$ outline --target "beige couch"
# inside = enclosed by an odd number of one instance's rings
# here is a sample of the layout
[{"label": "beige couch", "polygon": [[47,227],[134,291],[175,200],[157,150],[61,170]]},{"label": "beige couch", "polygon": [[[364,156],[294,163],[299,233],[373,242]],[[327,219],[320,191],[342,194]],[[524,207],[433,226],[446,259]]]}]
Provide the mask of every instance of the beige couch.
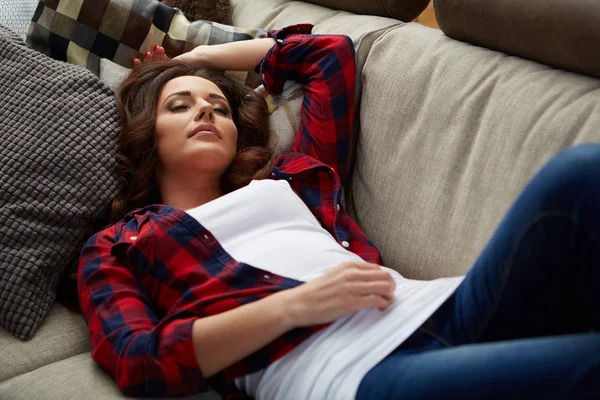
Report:
[{"label": "beige couch", "polygon": [[[569,72],[457,41],[436,30],[384,17],[362,16],[298,1],[270,0],[234,0],[233,25],[248,27],[276,28],[297,22],[313,22],[315,33],[345,33],[356,42],[361,96],[357,112],[360,124],[356,144],[355,167],[346,195],[347,206],[357,221],[382,252],[387,265],[412,278],[423,279],[464,274],[483,247],[512,201],[535,171],[554,154],[567,146],[590,141],[600,142],[600,80]],[[88,329],[81,316],[56,303],[33,339],[24,343],[0,329],[0,399],[20,400],[115,399],[123,397],[110,377],[90,359]],[[213,393],[193,397],[197,399],[219,398]]]}]

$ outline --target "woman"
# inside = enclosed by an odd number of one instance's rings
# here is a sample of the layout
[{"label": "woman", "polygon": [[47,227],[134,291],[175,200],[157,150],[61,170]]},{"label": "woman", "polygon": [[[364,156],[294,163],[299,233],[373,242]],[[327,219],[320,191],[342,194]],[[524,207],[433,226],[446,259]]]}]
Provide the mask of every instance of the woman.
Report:
[{"label": "woman", "polygon": [[[341,183],[348,174],[348,156],[353,113],[355,72],[353,43],[346,36],[310,35],[310,26],[300,25],[269,33],[269,38],[198,48],[174,60],[139,64],[121,86],[117,98],[124,125],[118,162],[124,186],[112,205],[113,225],[93,236],[82,250],[78,282],[80,302],[92,334],[92,357],[111,372],[120,388],[128,395],[159,396],[187,396],[216,387],[228,398],[355,398],[360,399],[433,398],[600,398],[600,334],[588,333],[600,327],[598,263],[600,252],[600,148],[595,144],[562,152],[535,177],[515,203],[467,277],[424,282],[407,280],[383,265],[380,254],[340,205]],[[258,64],[267,91],[278,93],[287,79],[305,83],[301,121],[293,151],[274,158],[268,148],[269,139],[264,102],[247,89],[203,68],[249,70]],[[157,48],[153,57],[163,59],[163,49]]]}]

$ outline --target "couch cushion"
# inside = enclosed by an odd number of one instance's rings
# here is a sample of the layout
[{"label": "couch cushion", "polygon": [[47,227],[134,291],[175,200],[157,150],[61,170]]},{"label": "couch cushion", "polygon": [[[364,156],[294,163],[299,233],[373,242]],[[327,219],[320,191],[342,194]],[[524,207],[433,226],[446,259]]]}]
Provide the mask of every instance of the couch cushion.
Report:
[{"label": "couch cushion", "polygon": [[565,147],[583,142],[600,140],[600,80],[548,67],[540,64],[462,43],[449,38],[439,31],[411,23],[389,31],[374,44],[362,73],[363,91],[360,112],[361,128],[352,183],[352,215],[382,252],[386,263],[408,277],[425,279],[463,274],[468,270],[492,234],[499,221],[528,180],[548,159]]},{"label": "couch cushion", "polygon": [[275,29],[298,23],[309,23],[314,25],[313,33],[320,34],[345,34],[352,38],[358,50],[357,60],[360,68],[374,40],[391,27],[400,26],[404,23],[394,19],[381,17],[358,15],[349,12],[333,10],[325,7],[298,1],[291,2],[264,0],[231,0],[234,8],[233,20],[234,26],[245,27],[255,27],[265,29]]},{"label": "couch cushion", "polygon": [[313,22],[305,18],[314,18],[334,11],[332,9],[347,11],[354,14],[361,14],[361,18],[367,18],[363,14],[375,15],[402,21],[410,21],[417,17],[429,4],[429,0],[378,0],[372,1],[354,0],[350,1],[344,0],[308,0],[312,5],[300,1],[278,0],[231,0],[233,8],[233,24],[237,26],[253,27],[260,26],[260,21],[267,21],[273,19],[283,9],[290,7],[294,9],[302,8],[306,10],[311,10],[308,15],[304,14],[298,14],[294,22]]},{"label": "couch cushion", "polygon": [[596,0],[579,1],[567,0],[532,0],[524,1],[490,0],[486,1],[476,0],[444,0],[435,2],[437,20],[442,31],[451,37],[477,45],[538,61],[552,66],[586,74],[600,78],[600,31],[598,27],[600,20],[600,3]]},{"label": "couch cushion", "polygon": [[306,0],[312,3],[318,4],[332,8],[350,11],[354,13],[361,14],[377,15],[394,18],[403,21],[410,21],[416,18],[429,4],[429,0],[374,0],[370,1],[360,0]]},{"label": "couch cushion", "polygon": [[[6,382],[0,384],[0,399],[23,400],[39,399],[50,400],[80,399],[93,400],[124,400],[129,398],[122,395],[117,386],[107,373],[103,371],[101,367],[91,359],[90,353],[85,353],[54,363],[25,374],[16,377]],[[222,398],[215,392],[209,392],[187,398],[191,400],[218,400]]]},{"label": "couch cushion", "polygon": [[[271,19],[276,14],[280,6],[288,2],[288,0],[230,0],[232,7],[232,25],[244,28],[251,28],[260,27],[265,25],[262,21]],[[309,21],[302,21],[308,23]]]},{"label": "couch cushion", "polygon": [[0,330],[0,352],[2,360],[0,364],[0,383],[16,376],[69,357],[89,351],[90,347],[90,340],[88,328],[81,314],[69,310],[58,303],[54,303],[48,314],[41,324],[35,336],[27,341],[21,341],[4,330]]}]

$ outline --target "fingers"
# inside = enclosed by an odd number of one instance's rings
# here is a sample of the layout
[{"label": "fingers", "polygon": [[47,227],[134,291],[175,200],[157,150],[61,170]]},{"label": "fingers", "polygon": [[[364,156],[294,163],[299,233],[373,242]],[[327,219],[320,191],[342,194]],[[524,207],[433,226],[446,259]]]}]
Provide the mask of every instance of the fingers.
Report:
[{"label": "fingers", "polygon": [[348,285],[348,290],[357,295],[378,295],[388,300],[394,299],[395,283],[392,279],[392,281],[383,281],[361,282],[355,282]]},{"label": "fingers", "polygon": [[382,311],[386,309],[389,305],[392,302],[378,295],[372,295],[368,295],[360,297],[360,301],[357,305],[357,311],[360,310],[370,308],[377,308]]},{"label": "fingers", "polygon": [[155,45],[152,53],[150,53],[150,57],[151,57],[153,61],[162,60],[166,60],[170,59],[166,55],[165,50],[162,46]]},{"label": "fingers", "polygon": [[[396,283],[390,273],[382,269],[379,265],[370,263],[355,263],[351,262],[341,264],[335,275],[331,277],[341,282],[349,295],[363,299],[367,298],[372,300],[364,300],[372,306],[373,302],[377,303],[376,307],[383,309],[393,301],[396,287]],[[361,302],[361,308],[365,305]],[[375,298],[370,297],[375,295]]]},{"label": "fingers", "polygon": [[158,61],[165,60],[169,60],[169,57],[166,55],[165,50],[162,46],[155,45],[151,51],[146,51],[143,57],[143,61],[137,58],[138,57],[133,57],[133,62],[134,68],[140,65],[144,62]]},{"label": "fingers", "polygon": [[341,275],[343,279],[347,280],[366,281],[381,280],[394,281],[390,273],[382,269],[380,265],[369,263],[343,263],[336,269],[336,273]]}]

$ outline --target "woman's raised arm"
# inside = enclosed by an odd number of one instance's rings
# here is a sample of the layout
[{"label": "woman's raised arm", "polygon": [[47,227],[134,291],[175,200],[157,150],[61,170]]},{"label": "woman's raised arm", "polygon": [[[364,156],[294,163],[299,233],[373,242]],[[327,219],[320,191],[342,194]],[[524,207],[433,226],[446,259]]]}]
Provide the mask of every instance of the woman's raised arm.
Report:
[{"label": "woman's raised arm", "polygon": [[222,70],[249,71],[254,69],[274,44],[275,40],[271,38],[262,38],[260,39],[239,41],[223,44],[199,46],[188,52],[175,57],[175,59],[186,62],[198,67]]},{"label": "woman's raised arm", "polygon": [[309,35],[311,25],[296,25],[268,33],[276,38],[276,45],[267,53],[260,66],[261,77],[267,91],[272,94],[281,93],[285,82],[291,80],[304,84],[304,97],[301,110],[299,127],[292,151],[306,154],[332,167],[339,175],[343,183],[349,172],[349,160],[351,137],[354,112],[356,71],[354,45],[350,37],[343,35]]}]

